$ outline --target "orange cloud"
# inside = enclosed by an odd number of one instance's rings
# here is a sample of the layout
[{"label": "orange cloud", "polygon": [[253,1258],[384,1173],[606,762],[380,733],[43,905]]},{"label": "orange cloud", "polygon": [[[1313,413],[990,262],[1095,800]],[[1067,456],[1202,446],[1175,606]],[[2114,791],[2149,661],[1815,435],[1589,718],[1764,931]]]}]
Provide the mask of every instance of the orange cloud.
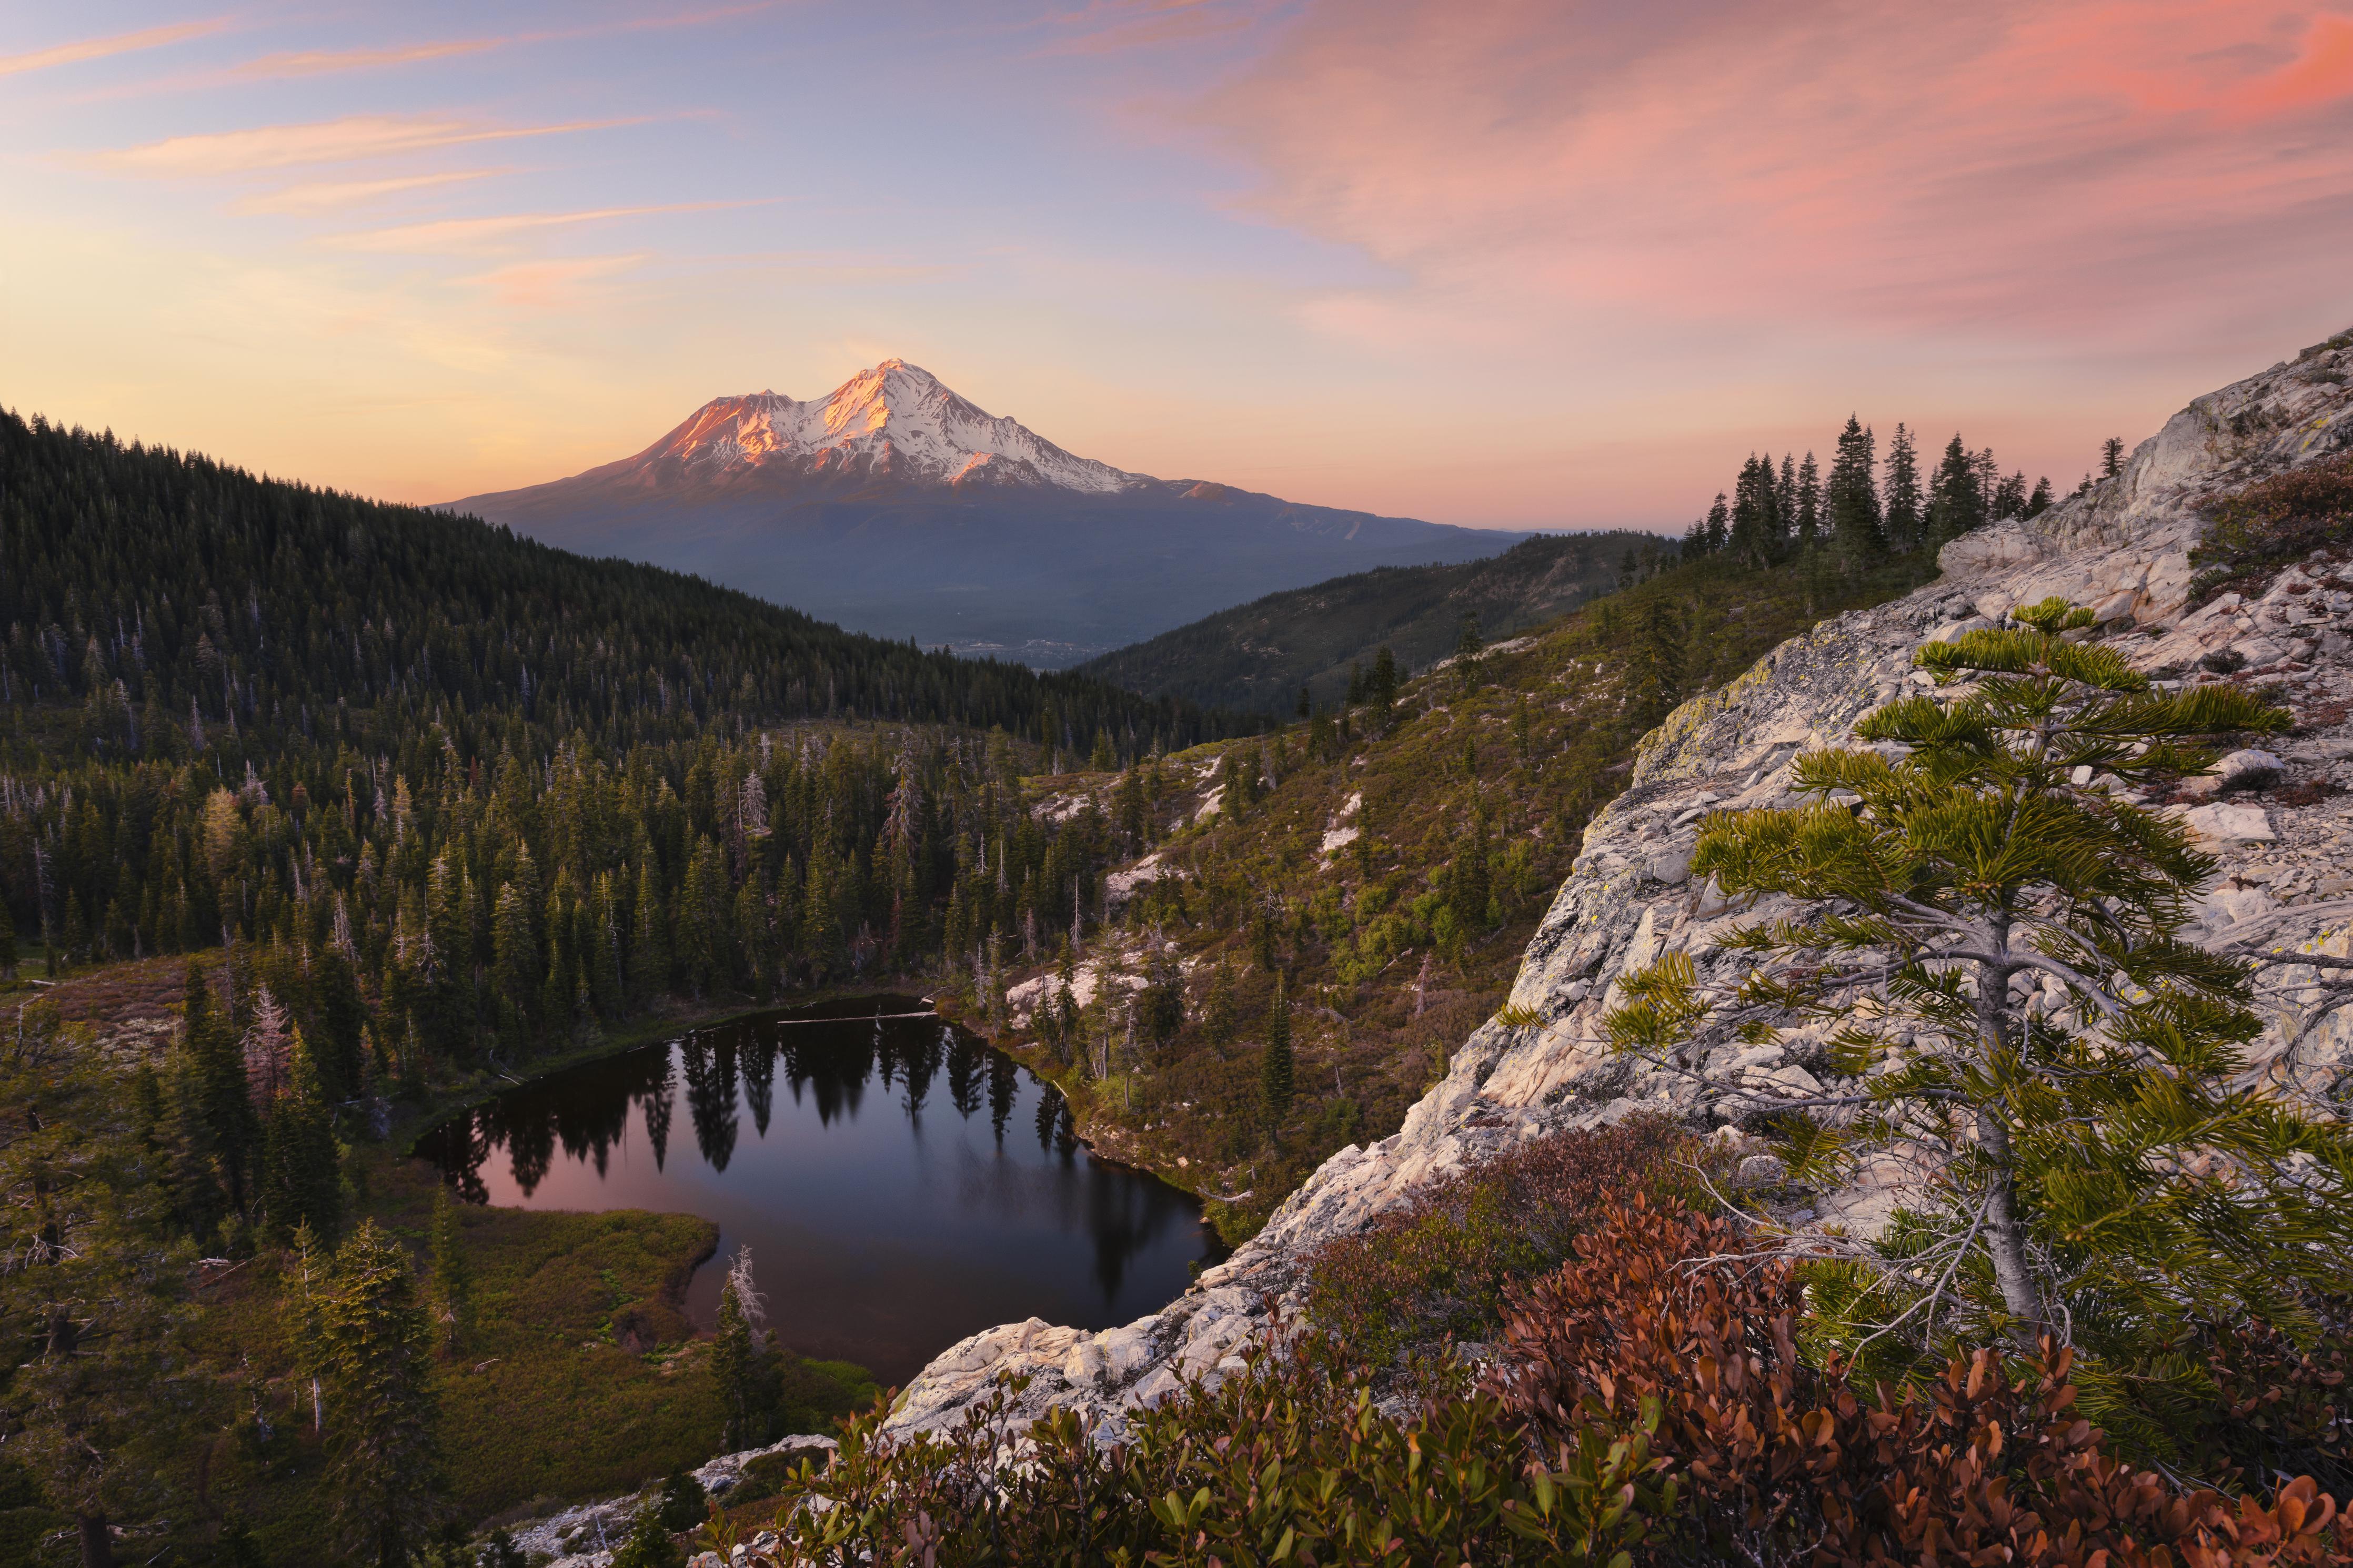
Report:
[{"label": "orange cloud", "polygon": [[155,27],[0,58],[0,76],[14,75],[160,47],[219,31],[228,26],[225,18]]},{"label": "orange cloud", "polygon": [[396,46],[333,50],[282,51],[236,66],[230,74],[246,78],[289,78],[352,70],[385,68],[481,53],[511,47],[702,26],[743,17],[776,8],[786,0],[755,0],[744,4],[679,15],[641,17],[587,26]]},{"label": "orange cloud", "polygon": [[250,78],[286,78],[403,65],[490,51],[518,40],[503,38],[479,38],[435,42],[412,46],[354,49],[284,51],[245,62],[232,68],[233,76]]},{"label": "orange cloud", "polygon": [[642,123],[642,119],[619,119],[514,127],[428,115],[354,115],[329,121],[259,127],[232,132],[186,135],[97,155],[100,165],[163,177],[231,174],[300,164],[351,162],[463,144],[569,133]]},{"label": "orange cloud", "polygon": [[331,237],[322,242],[337,249],[375,252],[435,253],[472,251],[532,231],[645,216],[730,209],[771,204],[774,198],[614,207],[560,213],[512,214],[434,221]]},{"label": "orange cloud", "polygon": [[510,169],[490,168],[372,180],[307,183],[249,197],[236,204],[235,211],[250,214],[316,212],[356,205],[406,192],[470,181],[513,172]]}]

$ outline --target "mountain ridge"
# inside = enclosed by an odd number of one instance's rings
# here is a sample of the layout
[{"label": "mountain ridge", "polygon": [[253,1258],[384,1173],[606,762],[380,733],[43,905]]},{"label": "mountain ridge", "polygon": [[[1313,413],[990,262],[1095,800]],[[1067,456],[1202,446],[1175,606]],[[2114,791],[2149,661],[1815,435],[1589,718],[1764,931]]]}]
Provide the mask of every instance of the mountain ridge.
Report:
[{"label": "mountain ridge", "polygon": [[542,484],[470,496],[435,509],[480,516],[560,547],[689,571],[859,631],[1058,668],[1273,592],[1377,566],[1467,561],[1495,553],[1525,536],[1298,502],[1209,479],[1144,476],[1072,454],[1008,416],[993,416],[919,367],[894,358],[859,374],[823,397],[802,401],[767,391],[712,399],[638,454]]}]

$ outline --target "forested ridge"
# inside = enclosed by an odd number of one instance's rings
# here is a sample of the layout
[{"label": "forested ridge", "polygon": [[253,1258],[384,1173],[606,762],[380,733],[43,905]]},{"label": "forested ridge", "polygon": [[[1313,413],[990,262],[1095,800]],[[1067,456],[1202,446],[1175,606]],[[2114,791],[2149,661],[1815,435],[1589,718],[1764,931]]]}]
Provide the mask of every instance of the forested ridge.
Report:
[{"label": "forested ridge", "polygon": [[[1089,681],[859,637],[674,573],[572,556],[476,521],[263,479],[208,461],[8,416],[0,428],[0,622],[7,639],[0,666],[0,888],[14,930],[42,947],[47,967],[249,942],[317,1037],[338,1099],[375,1070],[420,1083],[442,1068],[518,1056],[674,992],[754,991],[908,963],[936,949],[949,882],[987,836],[1013,857],[1004,914],[1064,911],[1105,847],[1032,823],[1018,808],[1018,776],[1083,753],[1129,758],[1199,741],[1237,721]],[[353,984],[379,1004],[366,1050]]]}]

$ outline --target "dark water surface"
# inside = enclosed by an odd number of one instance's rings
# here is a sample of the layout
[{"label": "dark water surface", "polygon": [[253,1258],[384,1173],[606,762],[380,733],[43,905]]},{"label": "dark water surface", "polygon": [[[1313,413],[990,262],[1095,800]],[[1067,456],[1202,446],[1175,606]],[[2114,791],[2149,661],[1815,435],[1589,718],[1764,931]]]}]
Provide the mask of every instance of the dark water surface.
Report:
[{"label": "dark water surface", "polygon": [[[433,1131],[417,1147],[470,1201],[535,1209],[687,1211],[720,1224],[722,1258],[748,1244],[774,1327],[801,1354],[857,1361],[887,1384],[902,1383],[940,1350],[980,1328],[1030,1317],[1093,1329],[1128,1322],[1183,1290],[1189,1263],[1219,1256],[1196,1199],[1143,1172],[1096,1161],[1076,1140],[1060,1093],[912,998],[883,996],[759,1016],[569,1069],[518,1089]],[[706,1326],[714,1319],[722,1268],[716,1261],[700,1268],[689,1289],[688,1310]]]}]

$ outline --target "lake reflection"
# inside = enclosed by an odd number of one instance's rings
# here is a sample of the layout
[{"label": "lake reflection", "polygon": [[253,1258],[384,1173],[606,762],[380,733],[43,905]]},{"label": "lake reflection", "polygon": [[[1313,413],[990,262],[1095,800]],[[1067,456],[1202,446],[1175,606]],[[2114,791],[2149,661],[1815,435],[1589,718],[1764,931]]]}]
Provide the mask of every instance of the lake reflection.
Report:
[{"label": "lake reflection", "polygon": [[[1030,1317],[1094,1329],[1127,1322],[1182,1291],[1190,1261],[1219,1256],[1195,1199],[1146,1173],[1099,1162],[1076,1142],[1062,1099],[1010,1059],[905,999],[893,996],[762,1016],[575,1068],[518,1089],[437,1129],[417,1146],[470,1202],[552,1209],[641,1208],[699,1214],[720,1224],[722,1257],[748,1243],[775,1328],[801,1354],[859,1361],[886,1383],[902,1383],[939,1350],[979,1328]],[[689,1288],[688,1310],[707,1326],[715,1316],[721,1268],[704,1264]]]}]

